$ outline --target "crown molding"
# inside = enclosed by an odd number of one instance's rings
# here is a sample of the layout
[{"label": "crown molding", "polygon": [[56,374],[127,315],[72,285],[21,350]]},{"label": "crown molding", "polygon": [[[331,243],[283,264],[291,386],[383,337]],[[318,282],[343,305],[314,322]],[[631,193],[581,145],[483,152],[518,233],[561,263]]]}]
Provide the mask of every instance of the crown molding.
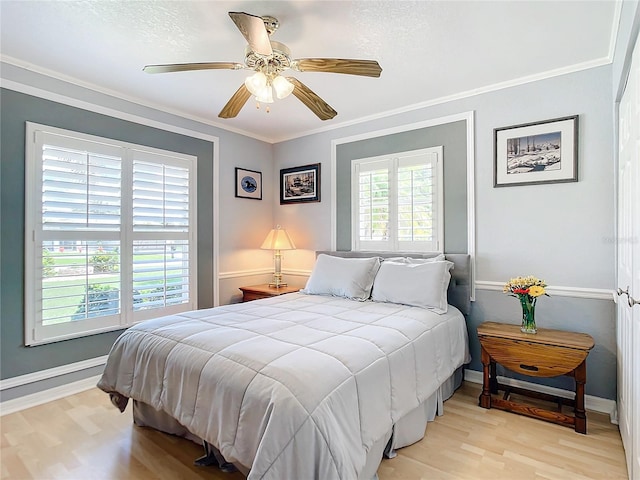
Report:
[{"label": "crown molding", "polygon": [[608,55],[601,58],[503,82],[421,102],[359,118],[289,135],[267,137],[189,114],[179,110],[170,109],[161,105],[155,104],[89,83],[4,55],[0,55],[0,61],[36,73],[132,103],[223,130],[235,133],[271,144],[279,143],[316,134],[360,124],[433,106],[534,82],[598,67],[612,63],[618,29],[621,7],[617,4],[614,19],[615,28],[612,33]]},{"label": "crown molding", "polygon": [[[271,139],[251,132],[219,123],[178,110],[143,100],[137,97],[128,96],[120,92],[105,88],[98,85],[82,81],[75,78],[5,55],[0,55],[0,62],[5,63],[27,70],[31,72],[65,82],[72,85],[122,100],[144,107],[149,108],[185,119],[200,123],[204,125],[235,133],[271,144],[274,142]],[[42,95],[51,92],[34,87],[33,93],[24,91],[21,93],[28,93],[42,98],[51,99]],[[61,97],[69,99],[67,101],[53,100],[74,106],[76,106],[69,103],[70,97]],[[28,86],[17,82],[10,82],[14,85],[19,85]],[[15,88],[6,87],[15,90]]]},{"label": "crown molding", "polygon": [[292,135],[279,137],[272,139],[272,143],[278,143],[329,131],[372,121],[417,110],[479,95],[552,78],[606,65],[612,63],[612,56],[610,52],[608,56],[590,61],[564,67],[491,85],[429,100],[386,111],[352,120],[323,127]]}]

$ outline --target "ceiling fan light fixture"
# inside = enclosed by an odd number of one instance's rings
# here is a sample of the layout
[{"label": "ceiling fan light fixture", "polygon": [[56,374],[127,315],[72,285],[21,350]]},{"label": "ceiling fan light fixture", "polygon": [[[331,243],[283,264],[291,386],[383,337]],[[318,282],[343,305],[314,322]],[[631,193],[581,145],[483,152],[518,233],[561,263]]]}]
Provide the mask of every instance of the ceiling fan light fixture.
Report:
[{"label": "ceiling fan light fixture", "polygon": [[143,70],[148,73],[162,73],[219,69],[239,70],[243,69],[253,71],[228,101],[217,117],[228,119],[235,118],[246,103],[252,96],[258,101],[257,109],[261,102],[266,104],[274,103],[274,96],[278,99],[284,99],[292,93],[321,120],[330,120],[338,113],[320,97],[295,77],[281,77],[281,73],[289,69],[299,72],[321,72],[374,77],[380,77],[382,70],[377,61],[360,59],[320,58],[306,58],[292,59],[290,49],[282,43],[270,40],[270,36],[279,26],[276,18],[268,16],[261,17],[244,12],[229,12],[230,17],[248,44],[245,50],[245,58],[243,63],[227,62],[211,62],[147,65]]},{"label": "ceiling fan light fixture", "polygon": [[283,99],[290,95],[294,89],[294,85],[285,78],[279,75],[273,79],[272,84],[278,99]]},{"label": "ceiling fan light fixture", "polygon": [[251,94],[257,96],[261,95],[263,91],[267,88],[267,77],[263,72],[259,71],[254,74],[246,78],[245,85]]},{"label": "ceiling fan light fixture", "polygon": [[261,103],[274,103],[273,94],[272,89],[270,85],[265,85],[256,95],[256,100]]}]

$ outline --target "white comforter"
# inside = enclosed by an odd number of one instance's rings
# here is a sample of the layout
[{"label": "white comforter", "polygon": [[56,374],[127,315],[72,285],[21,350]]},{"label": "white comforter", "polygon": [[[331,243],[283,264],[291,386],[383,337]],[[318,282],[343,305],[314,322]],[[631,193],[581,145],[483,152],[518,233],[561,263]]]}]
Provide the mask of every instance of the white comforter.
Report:
[{"label": "white comforter", "polygon": [[469,359],[465,318],[452,306],[444,316],[420,308],[295,293],[272,298],[197,311],[147,321],[129,329],[114,344],[98,387],[141,401],[169,414],[194,434],[216,446],[228,461],[241,464],[250,469],[249,479],[356,479],[364,466],[368,449],[388,432],[396,421],[435,392],[443,381]]}]

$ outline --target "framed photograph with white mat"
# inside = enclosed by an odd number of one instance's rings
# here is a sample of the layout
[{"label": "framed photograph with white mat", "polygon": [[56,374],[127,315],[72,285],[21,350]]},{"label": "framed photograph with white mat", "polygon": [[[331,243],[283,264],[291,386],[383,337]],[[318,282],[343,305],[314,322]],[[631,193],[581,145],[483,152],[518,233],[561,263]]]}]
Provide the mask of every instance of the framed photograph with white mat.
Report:
[{"label": "framed photograph with white mat", "polygon": [[494,129],[494,187],[551,183],[578,182],[578,115],[566,117]]}]

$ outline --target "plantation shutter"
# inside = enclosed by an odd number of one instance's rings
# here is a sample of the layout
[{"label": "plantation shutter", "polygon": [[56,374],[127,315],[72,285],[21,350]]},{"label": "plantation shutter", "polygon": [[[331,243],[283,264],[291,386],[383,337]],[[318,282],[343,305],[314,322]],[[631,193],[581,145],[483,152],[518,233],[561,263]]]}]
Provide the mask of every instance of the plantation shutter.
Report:
[{"label": "plantation shutter", "polygon": [[[92,319],[90,328],[118,323],[121,310],[120,246],[122,157],[120,148],[105,144],[78,140],[67,137],[39,132],[38,136],[42,144],[41,179],[41,213],[38,246],[42,253],[40,290],[42,326],[49,326]],[[57,266],[52,266],[52,252],[57,256]]]},{"label": "plantation shutter", "polygon": [[390,250],[390,196],[391,166],[388,160],[364,162],[355,165],[354,176],[356,183],[357,200],[354,210],[357,220],[355,231],[357,242],[360,250]]},{"label": "plantation shutter", "polygon": [[438,172],[438,154],[433,152],[421,152],[400,156],[397,160],[397,230],[398,250],[405,251],[439,251],[438,238],[439,217],[438,213],[441,207],[439,197]]},{"label": "plantation shutter", "polygon": [[197,308],[194,296],[196,277],[196,158],[27,122],[25,246],[25,343],[30,346],[125,327],[147,318]]},{"label": "plantation shutter", "polygon": [[441,251],[443,232],[442,147],[406,152],[395,155],[356,160],[352,162],[352,249],[357,250],[420,251]]},{"label": "plantation shutter", "polygon": [[133,157],[133,298],[135,311],[146,310],[189,302],[189,224],[190,174],[188,166],[176,158],[154,155],[134,150]]},{"label": "plantation shutter", "polygon": [[[119,150],[95,144],[91,145],[92,151],[69,147],[65,148],[59,145],[65,143],[70,144],[75,142],[57,142],[57,146],[44,144],[42,155],[42,228],[49,231],[68,230],[120,231],[121,200],[121,177],[122,161]],[[105,153],[96,153],[101,149]]]}]

